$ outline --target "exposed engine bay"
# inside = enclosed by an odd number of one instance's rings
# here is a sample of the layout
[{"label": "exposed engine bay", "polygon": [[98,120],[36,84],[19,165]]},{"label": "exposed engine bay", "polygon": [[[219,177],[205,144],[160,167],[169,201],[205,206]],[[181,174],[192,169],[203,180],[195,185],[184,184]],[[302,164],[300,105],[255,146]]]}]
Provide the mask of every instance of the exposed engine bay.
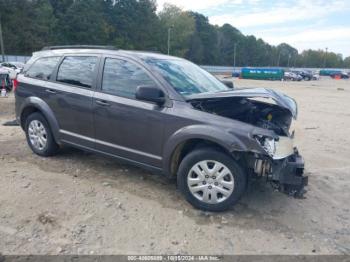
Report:
[{"label": "exposed engine bay", "polygon": [[308,183],[308,177],[304,175],[304,160],[299,154],[297,149],[293,143],[294,134],[291,128],[292,120],[297,118],[297,104],[293,99],[275,90],[260,88],[254,89],[236,89],[232,91],[207,94],[192,95],[188,100],[195,109],[247,123],[257,127],[273,131],[278,137],[277,139],[260,135],[254,137],[268,155],[268,157],[257,154],[247,154],[246,158],[252,178],[260,178],[265,177],[267,182],[269,182],[277,189],[288,194],[297,197],[302,197],[305,191],[304,188]]},{"label": "exposed engine bay", "polygon": [[215,98],[204,100],[192,100],[191,103],[196,109],[206,112],[241,121],[247,123],[266,129],[273,130],[278,136],[290,136],[289,130],[292,119],[292,115],[288,110],[277,105],[260,101],[254,98],[238,97],[227,97],[225,98]]}]

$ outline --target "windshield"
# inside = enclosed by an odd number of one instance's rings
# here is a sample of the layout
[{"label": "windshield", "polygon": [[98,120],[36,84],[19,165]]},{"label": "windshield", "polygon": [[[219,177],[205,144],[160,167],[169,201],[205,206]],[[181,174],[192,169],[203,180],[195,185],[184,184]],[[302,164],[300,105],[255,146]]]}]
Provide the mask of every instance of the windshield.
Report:
[{"label": "windshield", "polygon": [[231,90],[212,75],[198,66],[190,62],[185,60],[175,59],[166,60],[160,59],[147,59],[145,62],[151,66],[155,70],[162,75],[163,78],[180,94],[184,96],[188,96],[194,94],[214,92],[221,92]]}]

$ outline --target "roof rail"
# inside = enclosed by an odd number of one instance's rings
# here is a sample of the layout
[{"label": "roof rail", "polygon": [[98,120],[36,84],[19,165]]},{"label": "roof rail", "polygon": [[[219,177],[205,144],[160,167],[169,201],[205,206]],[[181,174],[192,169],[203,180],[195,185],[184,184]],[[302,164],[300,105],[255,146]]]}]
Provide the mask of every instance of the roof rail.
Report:
[{"label": "roof rail", "polygon": [[102,49],[115,50],[119,50],[113,46],[109,46],[95,45],[63,45],[61,46],[47,46],[42,49],[43,51],[46,50],[66,49]]},{"label": "roof rail", "polygon": [[132,50],[118,49],[121,51],[131,52],[138,53],[151,53],[160,54],[164,54],[160,51],[156,50],[152,51],[154,50]]}]

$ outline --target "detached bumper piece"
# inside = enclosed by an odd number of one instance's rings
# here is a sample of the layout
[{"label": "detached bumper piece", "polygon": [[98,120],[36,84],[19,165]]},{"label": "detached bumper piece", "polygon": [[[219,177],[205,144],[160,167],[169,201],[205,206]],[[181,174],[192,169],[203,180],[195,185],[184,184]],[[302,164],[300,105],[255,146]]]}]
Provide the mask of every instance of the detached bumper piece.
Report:
[{"label": "detached bumper piece", "polygon": [[303,159],[295,148],[294,154],[290,156],[285,159],[278,161],[273,161],[272,168],[272,172],[269,177],[271,181],[275,183],[280,191],[298,198],[302,198],[306,190],[303,188],[308,185],[308,176],[304,176],[304,161]]}]

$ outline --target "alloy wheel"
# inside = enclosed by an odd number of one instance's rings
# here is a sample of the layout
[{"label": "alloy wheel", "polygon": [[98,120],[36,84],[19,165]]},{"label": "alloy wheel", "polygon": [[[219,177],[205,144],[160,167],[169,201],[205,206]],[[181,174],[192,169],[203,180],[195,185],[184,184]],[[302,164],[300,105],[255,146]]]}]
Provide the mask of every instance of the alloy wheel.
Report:
[{"label": "alloy wheel", "polygon": [[28,129],[28,133],[30,142],[33,147],[41,151],[44,150],[47,144],[47,132],[45,127],[42,122],[41,122],[38,120],[32,120],[29,124]]}]

